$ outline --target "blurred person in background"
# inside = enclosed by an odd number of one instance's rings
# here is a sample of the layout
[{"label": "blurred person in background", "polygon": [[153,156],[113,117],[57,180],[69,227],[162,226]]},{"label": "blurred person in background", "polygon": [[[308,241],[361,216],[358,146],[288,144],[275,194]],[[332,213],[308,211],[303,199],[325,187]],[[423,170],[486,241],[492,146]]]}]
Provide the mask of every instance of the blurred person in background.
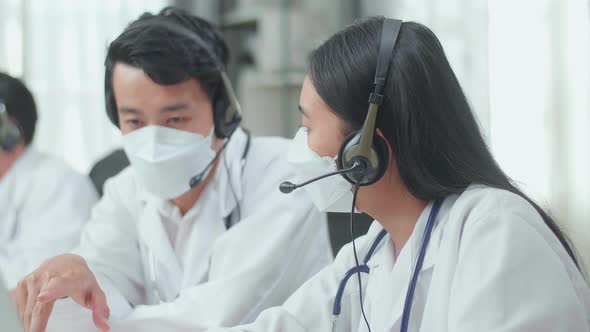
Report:
[{"label": "blurred person in background", "polygon": [[97,194],[88,177],[80,174],[60,160],[36,150],[31,144],[34,137],[37,120],[36,106],[32,94],[21,81],[4,73],[0,73],[0,274],[8,288],[13,288],[21,278],[29,273],[47,258],[70,251],[78,244],[81,231],[90,214],[90,210],[97,200]]}]

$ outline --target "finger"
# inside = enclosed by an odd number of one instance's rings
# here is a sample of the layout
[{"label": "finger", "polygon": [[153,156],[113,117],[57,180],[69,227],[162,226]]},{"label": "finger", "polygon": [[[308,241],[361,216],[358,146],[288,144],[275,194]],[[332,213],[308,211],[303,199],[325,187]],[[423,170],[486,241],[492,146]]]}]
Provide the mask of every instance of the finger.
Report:
[{"label": "finger", "polygon": [[27,284],[27,293],[28,293],[23,316],[24,321],[25,331],[29,329],[31,319],[33,310],[37,302],[37,296],[39,292],[39,287],[34,277],[29,277]]},{"label": "finger", "polygon": [[101,314],[97,313],[97,311],[93,311],[93,320],[95,325],[100,331],[105,332],[110,330],[110,326],[108,320],[108,318],[106,318]]},{"label": "finger", "polygon": [[31,322],[28,332],[45,332],[49,318],[54,306],[55,301],[45,302],[46,303],[37,302],[33,310]]},{"label": "finger", "polygon": [[110,310],[108,306],[106,301],[106,297],[104,293],[96,283],[91,294],[90,304],[93,315],[93,319],[94,323],[99,330],[104,331],[108,331],[110,328],[108,321],[110,314]]},{"label": "finger", "polygon": [[41,290],[36,300],[41,303],[52,302],[61,298],[70,297],[75,301],[81,305],[88,308],[88,304],[86,302],[87,287],[85,286],[84,281],[74,281],[60,277],[55,277],[50,279],[48,283]]},{"label": "finger", "polygon": [[20,321],[24,323],[24,313],[28,294],[26,282],[24,279],[20,281],[19,282],[16,289],[15,290],[15,301],[19,318]]}]

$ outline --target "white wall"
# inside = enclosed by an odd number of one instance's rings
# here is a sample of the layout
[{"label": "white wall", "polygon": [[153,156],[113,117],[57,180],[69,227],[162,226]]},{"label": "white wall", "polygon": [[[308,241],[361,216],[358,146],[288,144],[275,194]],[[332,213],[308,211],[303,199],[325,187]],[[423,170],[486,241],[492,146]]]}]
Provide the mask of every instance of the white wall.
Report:
[{"label": "white wall", "polygon": [[585,0],[447,0],[443,1],[431,0],[364,0],[365,15],[384,14],[378,8],[389,8],[388,15],[406,20],[413,20],[426,24],[437,34],[479,120],[488,142],[501,167],[531,196],[550,211],[573,240],[586,268],[590,268],[590,36],[589,2]]},{"label": "white wall", "polygon": [[121,33],[126,25],[145,11],[157,11],[167,4],[167,0],[90,0],[86,1],[70,0],[1,0],[0,9],[0,69],[22,78],[32,91],[38,105],[39,119],[34,145],[40,149],[60,157],[85,174],[96,160],[120,145],[118,130],[107,121],[104,105],[104,58],[108,44]]}]

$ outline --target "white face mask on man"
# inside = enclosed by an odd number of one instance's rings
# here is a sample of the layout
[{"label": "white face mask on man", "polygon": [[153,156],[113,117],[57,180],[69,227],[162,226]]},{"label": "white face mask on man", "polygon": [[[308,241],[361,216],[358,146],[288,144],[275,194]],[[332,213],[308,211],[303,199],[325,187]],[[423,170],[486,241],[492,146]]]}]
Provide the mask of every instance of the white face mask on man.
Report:
[{"label": "white face mask on man", "polygon": [[[191,189],[190,184],[191,178],[204,171],[216,156],[216,152],[211,148],[213,135],[213,130],[206,136],[186,131],[160,126],[146,126],[146,127],[135,130],[123,136],[123,143],[124,149],[130,161],[133,170],[149,192],[163,199],[172,199],[180,196]],[[208,175],[203,174],[203,178]]]},{"label": "white face mask on man", "polygon": [[[297,181],[303,181],[329,173],[337,170],[335,157],[324,156],[320,156],[308,147],[307,128],[301,127],[291,143],[287,156],[289,163],[293,165],[298,177]],[[323,212],[344,212],[348,213],[351,211],[353,198],[352,190],[352,185],[340,175],[335,175],[307,185],[303,187],[317,208]]]}]

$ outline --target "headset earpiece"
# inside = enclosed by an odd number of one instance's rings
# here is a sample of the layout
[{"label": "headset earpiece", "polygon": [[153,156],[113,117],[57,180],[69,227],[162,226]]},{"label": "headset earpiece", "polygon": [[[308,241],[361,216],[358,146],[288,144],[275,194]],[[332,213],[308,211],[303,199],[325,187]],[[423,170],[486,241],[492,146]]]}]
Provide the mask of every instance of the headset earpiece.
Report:
[{"label": "headset earpiece", "polygon": [[216,137],[221,138],[229,138],[239,126],[242,120],[241,113],[241,108],[227,74],[223,71],[220,72],[222,83],[222,85],[214,101],[213,110],[214,129]]},{"label": "headset earpiece", "polygon": [[[389,163],[389,150],[386,142],[384,138],[378,135],[374,135],[373,142],[373,146],[370,153],[370,159],[356,154],[350,154],[351,148],[359,144],[361,137],[361,131],[356,131],[347,137],[341,146],[337,160],[337,165],[339,169],[349,168],[353,166],[355,162],[363,164],[364,168],[359,172],[346,173],[342,175],[346,180],[353,184],[358,183],[363,186],[374,184],[384,175]],[[348,154],[351,158],[346,158]]]}]

